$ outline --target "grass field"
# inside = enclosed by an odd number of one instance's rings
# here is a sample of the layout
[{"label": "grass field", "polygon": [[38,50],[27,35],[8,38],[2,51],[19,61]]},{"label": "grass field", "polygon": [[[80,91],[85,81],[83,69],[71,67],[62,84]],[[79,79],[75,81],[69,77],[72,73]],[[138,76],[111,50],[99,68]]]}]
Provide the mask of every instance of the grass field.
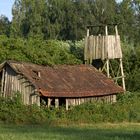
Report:
[{"label": "grass field", "polygon": [[61,126],[48,126],[42,125],[44,126],[34,125],[16,125],[0,124],[0,140],[140,140],[140,124],[130,124],[124,123],[122,124],[105,124],[85,125],[81,125]]}]

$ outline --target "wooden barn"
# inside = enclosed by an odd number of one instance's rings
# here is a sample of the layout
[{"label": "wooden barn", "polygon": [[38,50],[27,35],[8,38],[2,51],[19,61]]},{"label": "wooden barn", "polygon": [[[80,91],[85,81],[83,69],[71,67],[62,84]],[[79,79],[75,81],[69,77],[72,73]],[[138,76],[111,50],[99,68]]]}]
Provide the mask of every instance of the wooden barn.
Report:
[{"label": "wooden barn", "polygon": [[22,62],[12,61],[6,61],[0,65],[0,78],[1,96],[8,97],[8,96],[12,97],[16,92],[20,92],[22,96],[23,104],[32,104],[36,103],[38,105],[43,104],[48,107],[53,106],[57,107],[65,105],[67,110],[71,106],[79,105],[85,102],[90,102],[94,100],[102,100],[106,102],[116,102],[116,94],[123,92],[123,88],[117,85],[110,79],[96,69],[92,66],[86,65],[59,65],[51,67],[49,66],[43,66],[35,64]]}]

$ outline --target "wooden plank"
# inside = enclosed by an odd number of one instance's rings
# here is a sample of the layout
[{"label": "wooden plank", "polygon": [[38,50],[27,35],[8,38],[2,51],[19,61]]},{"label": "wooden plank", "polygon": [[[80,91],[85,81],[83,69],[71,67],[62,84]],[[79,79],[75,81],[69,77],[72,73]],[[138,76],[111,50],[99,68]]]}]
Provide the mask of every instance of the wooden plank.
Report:
[{"label": "wooden plank", "polygon": [[98,56],[98,44],[99,46],[98,36],[96,36],[96,59],[100,58]]},{"label": "wooden plank", "polygon": [[111,44],[112,42],[110,41],[112,41],[110,36],[108,36],[108,46],[107,44],[108,50],[108,58],[111,59],[112,57],[112,55]]},{"label": "wooden plank", "polygon": [[101,45],[101,41],[102,39],[100,35],[97,37],[99,38],[98,41],[99,42],[98,45],[98,59],[101,59],[101,51],[102,53],[101,48],[102,50]]},{"label": "wooden plank", "polygon": [[88,41],[88,36],[87,38],[86,36],[85,41],[84,54],[84,59],[86,65],[87,57],[87,53]]},{"label": "wooden plank", "polygon": [[5,79],[4,83],[4,87],[3,96],[6,97],[6,93],[7,81],[7,72],[5,68],[5,73],[4,78],[5,76],[4,80]]},{"label": "wooden plank", "polygon": [[96,57],[96,44],[94,43],[96,43],[95,39],[96,41],[95,36],[93,36],[93,45],[92,50],[93,54],[92,52],[93,56],[93,59],[97,58]]},{"label": "wooden plank", "polygon": [[115,36],[112,36],[112,59],[116,58],[115,57],[114,55],[115,45]]},{"label": "wooden plank", "polygon": [[101,43],[102,48],[101,53],[101,59],[104,60],[105,58],[105,54],[104,41],[104,36],[102,36],[102,42],[101,40],[102,45]]},{"label": "wooden plank", "polygon": [[3,67],[2,74],[2,78],[1,85],[2,83],[1,88],[1,97],[3,95],[4,89],[4,83],[5,77],[4,79],[5,75],[5,69]]},{"label": "wooden plank", "polygon": [[92,51],[93,39],[93,35],[89,37],[89,54],[90,64],[92,64],[93,56],[92,58],[93,54],[92,56]]}]

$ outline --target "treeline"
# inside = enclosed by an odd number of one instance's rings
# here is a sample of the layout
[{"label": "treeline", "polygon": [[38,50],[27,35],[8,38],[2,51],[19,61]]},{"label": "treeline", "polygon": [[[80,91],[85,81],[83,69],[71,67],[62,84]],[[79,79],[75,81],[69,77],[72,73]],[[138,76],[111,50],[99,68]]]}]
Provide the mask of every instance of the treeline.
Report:
[{"label": "treeline", "polygon": [[[140,0],[124,0],[120,3],[117,2],[117,0],[15,0],[12,10],[13,18],[11,22],[4,16],[0,16],[0,34],[6,34],[7,36],[27,38],[34,37],[40,37],[44,39],[50,39],[73,40],[80,40],[85,37],[86,31],[86,25],[98,25],[103,24],[103,25],[115,23],[115,24],[119,23],[119,32],[124,40],[126,39],[132,42],[136,45],[139,43],[140,33],[139,35],[140,29]],[[95,34],[104,33],[104,29],[102,28],[94,28],[91,33]],[[110,28],[110,33],[113,33],[113,28]]]},{"label": "treeline", "polygon": [[[95,25],[118,24],[119,34],[121,35],[123,54],[123,59],[124,69],[126,77],[126,85],[127,89],[131,91],[135,91],[140,90],[140,35],[140,0],[124,0],[118,4],[117,0],[15,0],[12,10],[13,17],[12,21],[9,21],[8,18],[3,15],[0,16],[0,62],[1,62],[7,59],[10,59],[22,61],[27,61],[35,63],[44,65],[65,64],[79,64],[83,63],[83,39],[86,34],[86,25]],[[100,34],[104,34],[104,28],[102,27],[90,28],[91,34],[95,35]],[[109,34],[114,34],[114,29],[111,27],[109,27]]]}]

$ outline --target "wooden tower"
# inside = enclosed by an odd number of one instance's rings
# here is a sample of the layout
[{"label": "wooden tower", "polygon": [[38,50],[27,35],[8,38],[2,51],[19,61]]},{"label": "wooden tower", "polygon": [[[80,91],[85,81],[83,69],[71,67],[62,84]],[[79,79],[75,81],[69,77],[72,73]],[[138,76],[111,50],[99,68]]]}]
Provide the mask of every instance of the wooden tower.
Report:
[{"label": "wooden tower", "polygon": [[[106,24],[105,29],[105,35],[97,35],[99,36],[90,35],[89,30],[90,25],[89,27],[88,25],[87,32],[87,36],[85,37],[85,41],[84,56],[85,64],[92,64],[94,60],[95,61],[98,63],[99,61],[102,62],[102,65],[100,65],[99,64],[98,69],[106,73],[107,77],[115,79],[114,80],[114,81],[122,86],[125,91],[125,78],[123,70],[122,55],[121,45],[120,41],[120,37],[118,34],[118,32],[117,25],[113,25],[115,29],[115,35],[109,35],[108,32],[108,27]],[[114,60],[116,65],[115,71],[112,64]],[[119,80],[119,83],[118,82]]]}]

